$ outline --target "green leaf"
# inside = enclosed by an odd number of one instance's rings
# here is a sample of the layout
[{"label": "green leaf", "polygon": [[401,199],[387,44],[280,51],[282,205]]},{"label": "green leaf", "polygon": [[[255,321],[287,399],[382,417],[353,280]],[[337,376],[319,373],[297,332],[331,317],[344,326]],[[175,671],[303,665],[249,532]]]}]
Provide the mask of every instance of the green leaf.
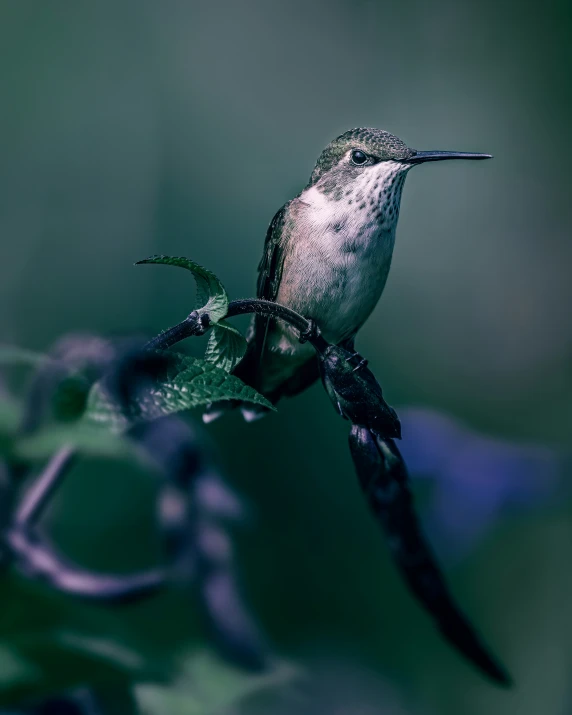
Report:
[{"label": "green leaf", "polygon": [[11,364],[18,365],[39,366],[54,360],[47,355],[10,345],[0,345],[0,364],[11,365]]},{"label": "green leaf", "polygon": [[155,255],[137,262],[136,265],[145,264],[161,264],[182,267],[192,272],[197,285],[196,310],[201,314],[208,314],[212,323],[216,323],[226,315],[228,310],[228,296],[221,282],[214,274],[198,264],[184,257],[174,257],[163,255]]},{"label": "green leaf", "polygon": [[246,338],[235,328],[225,321],[221,321],[212,328],[207,345],[205,356],[206,361],[228,372],[232,370],[244,356],[247,346]]},{"label": "green leaf", "polygon": [[79,372],[75,372],[69,374],[61,379],[55,388],[51,401],[52,412],[55,420],[59,422],[72,422],[79,419],[85,410],[90,389],[94,379],[90,380],[83,374]]},{"label": "green leaf", "polygon": [[0,399],[0,456],[11,458],[14,448],[14,439],[21,423],[22,413],[21,406],[8,396],[3,396]]},{"label": "green leaf", "polygon": [[22,411],[20,405],[10,397],[2,396],[0,399],[0,435],[11,435],[16,431],[20,423]]},{"label": "green leaf", "polygon": [[215,715],[266,689],[287,685],[300,674],[295,668],[287,664],[279,663],[272,669],[267,672],[259,674],[248,673],[228,665],[208,651],[200,651],[190,656],[184,663],[181,674],[173,684],[168,687],[144,684],[136,686],[136,696],[143,715]]},{"label": "green leaf", "polygon": [[[56,359],[51,356],[11,346],[0,346],[0,364],[26,365],[38,368],[38,375],[44,375],[43,371],[46,370],[52,384],[50,398],[51,417],[57,421],[70,422],[79,419],[84,412],[89,392],[95,377],[89,373],[89,369],[79,370],[66,365],[65,361]],[[2,421],[0,405],[0,431]],[[53,373],[48,372],[53,368]]]},{"label": "green leaf", "polygon": [[273,405],[255,390],[236,377],[204,360],[168,351],[170,359],[165,373],[154,387],[141,395],[131,407],[127,415],[120,414],[115,403],[100,383],[95,384],[89,395],[86,416],[90,421],[109,426],[117,430],[124,429],[130,421],[141,421],[152,420],[173,413],[206,405],[212,402],[231,399],[259,404],[275,411]]},{"label": "green leaf", "polygon": [[[145,627],[135,625],[124,609],[98,608],[76,599],[64,596],[12,573],[7,573],[2,580],[0,594],[2,605],[2,618],[0,622],[0,711],[5,706],[23,700],[34,700],[84,684],[107,686],[114,683],[125,683],[137,680],[145,682],[165,681],[172,675],[174,663],[172,653],[158,650],[156,642],[150,640]],[[180,644],[174,643],[172,647],[175,651]]]},{"label": "green leaf", "polygon": [[38,698],[88,683],[92,685],[125,682],[150,675],[149,663],[136,650],[102,637],[63,630],[18,637],[10,641],[0,641],[0,703],[7,704],[18,701],[23,698]]},{"label": "green leaf", "polygon": [[49,459],[56,451],[65,446],[73,446],[78,452],[89,456],[113,459],[122,459],[134,457],[137,452],[131,443],[108,429],[103,429],[99,426],[87,423],[82,420],[72,425],[58,425],[50,426],[28,437],[24,437],[17,441],[14,450],[15,455],[24,460],[40,460]]}]

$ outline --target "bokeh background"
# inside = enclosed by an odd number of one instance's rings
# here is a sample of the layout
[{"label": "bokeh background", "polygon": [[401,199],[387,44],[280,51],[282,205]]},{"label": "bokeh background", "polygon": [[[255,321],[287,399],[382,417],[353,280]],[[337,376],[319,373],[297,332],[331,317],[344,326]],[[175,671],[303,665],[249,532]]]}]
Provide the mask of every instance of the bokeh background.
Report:
[{"label": "bokeh background", "polygon": [[[64,332],[82,330],[119,334],[142,330],[152,334],[182,319],[192,309],[194,290],[188,274],[168,268],[132,267],[133,262],[154,253],[189,256],[219,274],[232,298],[252,295],[266,226],[276,210],[303,187],[321,150],[333,137],[353,126],[378,126],[395,133],[415,148],[491,152],[494,162],[429,164],[412,171],[406,183],[392,271],[382,300],[360,335],[358,346],[404,418],[404,451],[412,463],[427,527],[459,600],[514,675],[517,687],[506,693],[488,684],[445,645],[404,588],[356,485],[346,443],[347,427],[335,414],[319,386],[280,407],[279,413],[250,426],[234,414],[208,427],[230,483],[249,499],[254,517],[236,541],[246,593],[277,650],[307,668],[306,696],[269,695],[259,712],[368,715],[390,713],[561,715],[572,712],[572,506],[569,484],[572,413],[571,229],[572,13],[568,2],[479,1],[316,0],[1,0],[0,225],[0,340],[42,350]],[[94,463],[76,468],[53,515],[54,532],[72,555],[102,569],[143,563],[150,488],[120,466]],[[130,616],[135,626],[152,632],[162,648],[179,627],[180,612],[149,607]]]}]

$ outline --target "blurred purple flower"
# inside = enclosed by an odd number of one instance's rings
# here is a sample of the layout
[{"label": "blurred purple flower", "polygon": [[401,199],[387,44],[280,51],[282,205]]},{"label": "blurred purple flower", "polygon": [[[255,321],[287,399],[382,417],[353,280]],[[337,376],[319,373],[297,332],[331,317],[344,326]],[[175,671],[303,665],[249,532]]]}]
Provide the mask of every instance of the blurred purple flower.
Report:
[{"label": "blurred purple flower", "polygon": [[407,408],[399,410],[402,425],[403,441],[400,447],[414,481],[430,480],[433,488],[431,496],[423,511],[427,530],[432,540],[442,553],[452,559],[460,558],[491,530],[501,518],[509,513],[545,505],[556,495],[562,485],[563,455],[555,450],[540,445],[510,442],[483,435],[470,429],[450,416],[426,408]]}]

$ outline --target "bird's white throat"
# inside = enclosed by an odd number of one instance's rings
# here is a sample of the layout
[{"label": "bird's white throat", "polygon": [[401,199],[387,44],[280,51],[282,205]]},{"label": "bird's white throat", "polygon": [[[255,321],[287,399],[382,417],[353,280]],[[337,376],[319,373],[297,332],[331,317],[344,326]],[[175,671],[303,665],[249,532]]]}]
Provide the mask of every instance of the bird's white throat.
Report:
[{"label": "bird's white throat", "polygon": [[296,212],[296,239],[291,241],[277,300],[285,303],[315,319],[329,341],[338,342],[354,334],[365,321],[375,306],[384,288],[391,262],[402,189],[407,170],[402,163],[384,162],[370,168],[344,187],[343,192],[324,191],[321,180],[299,195],[299,207]]}]

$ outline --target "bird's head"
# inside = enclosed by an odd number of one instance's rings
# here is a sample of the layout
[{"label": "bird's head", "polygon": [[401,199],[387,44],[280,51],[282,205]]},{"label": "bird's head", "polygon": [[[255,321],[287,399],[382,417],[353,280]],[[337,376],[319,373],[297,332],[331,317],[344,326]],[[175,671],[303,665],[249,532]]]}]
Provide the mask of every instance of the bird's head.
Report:
[{"label": "bird's head", "polygon": [[410,148],[397,137],[381,129],[369,128],[357,128],[348,131],[336,138],[324,149],[312,173],[308,187],[315,187],[329,199],[335,201],[345,201],[354,204],[356,208],[376,213],[378,219],[397,219],[401,191],[406,174],[414,166],[424,162],[454,159],[483,159],[492,158],[487,154],[440,151],[418,151]]}]

